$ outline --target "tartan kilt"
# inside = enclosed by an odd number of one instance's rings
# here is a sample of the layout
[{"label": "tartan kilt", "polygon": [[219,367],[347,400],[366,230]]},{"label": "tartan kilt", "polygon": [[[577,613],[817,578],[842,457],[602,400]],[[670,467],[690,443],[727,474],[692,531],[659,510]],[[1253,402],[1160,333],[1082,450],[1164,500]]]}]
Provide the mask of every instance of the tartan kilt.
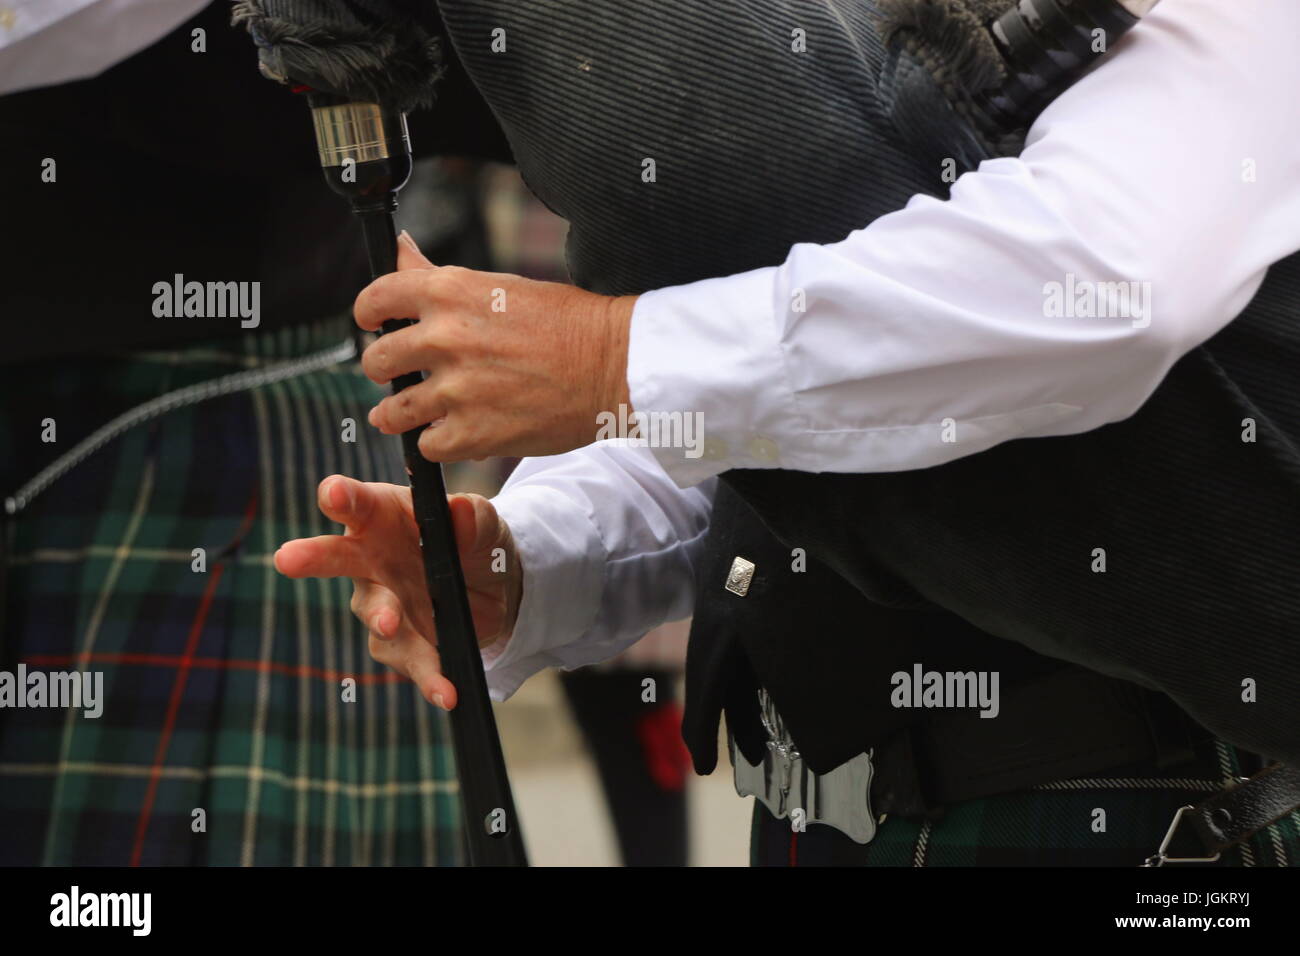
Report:
[{"label": "tartan kilt", "polygon": [[[1136,867],[1155,854],[1179,806],[1199,803],[1243,773],[1236,750],[1220,740],[1199,749],[1195,760],[1163,770],[1139,766],[1118,768],[1112,773],[1043,784],[1032,789],[962,802],[949,807],[938,821],[920,823],[887,816],[871,842],[861,846],[826,825],[808,824],[804,832],[794,833],[789,820],[777,820],[755,799],[751,832],[751,866],[1099,866]],[[1300,812],[1292,812],[1244,843],[1225,852],[1215,864],[1167,864],[1171,866],[1300,866]]]},{"label": "tartan kilt", "polygon": [[[78,709],[0,708],[0,865],[455,865],[463,860],[456,786],[445,716],[424,702],[412,684],[369,658],[364,631],[349,611],[350,582],[286,579],[273,570],[272,555],[286,539],[335,531],[316,507],[316,485],[328,473],[405,483],[399,446],[366,426],[366,414],[380,394],[352,361],[179,408],[132,427],[57,480],[11,521],[3,637],[4,670],[103,672],[103,710],[97,719]],[[0,424],[0,471],[6,493],[117,414],[175,389],[278,363],[347,342],[350,322],[341,318],[284,331],[240,331],[223,340],[177,350],[141,352],[3,368],[4,421]],[[54,419],[57,442],[41,441],[45,419]],[[206,551],[206,569],[195,570],[195,548]],[[355,422],[355,441],[345,440],[345,418]]]}]

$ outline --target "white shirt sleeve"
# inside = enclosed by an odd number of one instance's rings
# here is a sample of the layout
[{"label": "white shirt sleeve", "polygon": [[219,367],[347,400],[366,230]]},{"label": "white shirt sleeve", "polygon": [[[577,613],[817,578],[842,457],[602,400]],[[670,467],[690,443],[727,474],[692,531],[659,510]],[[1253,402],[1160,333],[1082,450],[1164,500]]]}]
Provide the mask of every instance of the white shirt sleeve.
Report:
[{"label": "white shirt sleeve", "polygon": [[208,4],[208,0],[0,0],[0,94],[94,76],[159,40]]},{"label": "white shirt sleeve", "polygon": [[1300,249],[1300,4],[1294,0],[1164,0],[1097,68],[1058,98],[1034,124],[1021,157],[992,159],[959,179],[947,201],[922,196],[834,245],[797,244],[782,266],[647,293],[633,311],[629,356],[629,391],[636,412],[701,415],[704,455],[692,458],[682,447],[656,446],[653,454],[682,487],[732,468],[778,467],[815,472],[881,472],[932,466],[1015,438],[1080,433],[1128,417],[1141,406],[1177,359],[1221,329],[1250,302],[1271,264]]},{"label": "white shirt sleeve", "polygon": [[682,490],[667,476],[647,448],[607,440],[563,455],[523,460],[494,502],[516,541],[523,570],[523,596],[513,636],[482,651],[490,694],[497,701],[507,698],[532,674],[546,667],[572,668],[608,659],[660,624],[689,617],[694,601],[694,568],[708,525],[714,487],[712,480]]}]

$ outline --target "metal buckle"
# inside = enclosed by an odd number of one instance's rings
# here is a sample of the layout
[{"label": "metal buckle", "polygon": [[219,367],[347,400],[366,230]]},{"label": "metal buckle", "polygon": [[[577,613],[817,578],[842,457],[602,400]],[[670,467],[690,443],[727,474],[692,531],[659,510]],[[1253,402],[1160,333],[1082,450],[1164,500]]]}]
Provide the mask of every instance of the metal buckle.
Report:
[{"label": "metal buckle", "polygon": [[1162,866],[1167,863],[1210,863],[1218,861],[1221,854],[1217,851],[1212,857],[1169,857],[1166,852],[1185,814],[1195,809],[1194,805],[1186,805],[1178,809],[1155,855],[1148,857],[1141,867],[1145,868]]},{"label": "metal buckle", "polygon": [[767,751],[760,766],[750,764],[731,737],[730,746],[736,792],[741,796],[754,796],[779,820],[800,812],[804,823],[818,823],[835,828],[859,844],[867,844],[874,836],[878,825],[870,804],[870,786],[874,771],[870,751],[860,754],[826,774],[815,774],[808,769],[766,691],[759,689],[761,719],[768,736]]}]

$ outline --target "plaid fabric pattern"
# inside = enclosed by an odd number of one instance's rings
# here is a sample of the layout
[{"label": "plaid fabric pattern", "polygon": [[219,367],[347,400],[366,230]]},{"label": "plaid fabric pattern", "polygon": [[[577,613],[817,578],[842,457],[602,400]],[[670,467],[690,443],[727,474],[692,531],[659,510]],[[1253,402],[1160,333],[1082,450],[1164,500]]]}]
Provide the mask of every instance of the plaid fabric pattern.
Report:
[{"label": "plaid fabric pattern", "polygon": [[[1197,760],[1162,772],[1140,767],[1119,769],[1113,774],[1049,783],[1030,790],[968,801],[950,807],[939,822],[916,823],[887,816],[872,841],[862,847],[829,826],[810,824],[803,833],[793,833],[788,820],[777,820],[755,799],[751,837],[751,864],[757,866],[1136,866],[1155,853],[1178,807],[1202,801],[1242,773],[1235,750],[1220,741]],[[1216,866],[1300,866],[1300,813],[1293,813],[1221,856]],[[1094,830],[1097,809],[1105,810],[1105,831]]]},{"label": "plaid fabric pattern", "polygon": [[[378,391],[350,363],[168,412],[131,430],[73,469],[18,515],[12,530],[4,645],[4,669],[102,671],[104,706],[98,720],[58,708],[0,710],[0,863],[12,865],[450,865],[462,861],[457,791],[443,714],[426,705],[412,685],[369,658],[364,632],[350,613],[347,581],[289,581],[273,570],[272,555],[285,539],[335,531],[316,509],[316,484],[334,471],[371,480],[403,480],[398,448],[365,425]],[[340,320],[274,333],[245,332],[202,346],[6,370],[0,451],[6,492],[114,415],[180,387],[294,358],[346,341],[349,322]],[[55,419],[57,443],[41,443],[41,421]],[[206,551],[206,571],[192,570],[194,548]],[[344,440],[347,417],[355,422],[355,441]]]}]

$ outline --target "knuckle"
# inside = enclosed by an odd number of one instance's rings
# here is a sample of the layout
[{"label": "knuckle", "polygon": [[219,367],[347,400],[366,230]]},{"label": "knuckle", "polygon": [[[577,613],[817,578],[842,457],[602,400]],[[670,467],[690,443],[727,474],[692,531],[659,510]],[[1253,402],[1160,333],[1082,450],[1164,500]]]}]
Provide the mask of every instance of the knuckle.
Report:
[{"label": "knuckle", "polygon": [[446,282],[453,276],[456,266],[439,266],[427,271],[423,275],[423,283],[426,293],[436,297]]},{"label": "knuckle", "polygon": [[368,636],[368,650],[371,657],[374,661],[387,667],[393,671],[404,676],[409,676],[409,671],[403,659],[399,656],[394,656],[393,648],[372,633]]},{"label": "knuckle", "polygon": [[473,329],[468,322],[449,319],[440,323],[437,332],[439,349],[445,352],[456,354],[467,352],[476,344]]},{"label": "knuckle", "polygon": [[440,456],[444,450],[437,433],[441,429],[427,429],[419,435],[418,445],[421,452],[426,458],[434,459]]},{"label": "knuckle", "polygon": [[363,366],[371,378],[382,378],[387,376],[391,361],[390,351],[382,338],[368,348],[363,357]]},{"label": "knuckle", "polygon": [[460,266],[451,265],[442,267],[430,277],[433,294],[443,300],[459,300],[468,296],[472,291],[474,273],[470,269]]},{"label": "knuckle", "polygon": [[466,393],[472,389],[473,377],[453,369],[445,372],[439,376],[434,394],[439,409],[447,409],[464,403],[467,397]]},{"label": "knuckle", "polygon": [[372,284],[362,290],[357,296],[354,302],[353,312],[355,317],[360,320],[365,318],[373,313],[375,308],[375,300],[376,294],[374,285]]},{"label": "knuckle", "polygon": [[390,411],[390,419],[397,422],[404,423],[412,421],[416,416],[418,412],[414,389],[408,388],[392,397],[392,407]]}]

